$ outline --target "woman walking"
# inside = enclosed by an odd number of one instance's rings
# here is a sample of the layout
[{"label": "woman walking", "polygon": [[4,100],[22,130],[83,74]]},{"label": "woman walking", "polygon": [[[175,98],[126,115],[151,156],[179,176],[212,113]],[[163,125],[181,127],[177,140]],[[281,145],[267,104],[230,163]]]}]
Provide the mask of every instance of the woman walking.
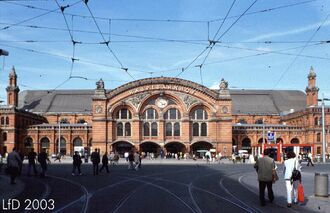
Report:
[{"label": "woman walking", "polygon": [[298,161],[295,157],[296,157],[295,153],[293,151],[289,151],[287,155],[288,159],[284,161],[284,172],[283,170],[284,176],[287,192],[287,206],[289,209],[292,205],[292,199],[296,205],[298,201],[297,196],[298,195],[297,191],[298,185],[301,180],[302,179],[296,180],[292,180],[292,174],[294,169],[300,171],[301,169],[300,165]]}]

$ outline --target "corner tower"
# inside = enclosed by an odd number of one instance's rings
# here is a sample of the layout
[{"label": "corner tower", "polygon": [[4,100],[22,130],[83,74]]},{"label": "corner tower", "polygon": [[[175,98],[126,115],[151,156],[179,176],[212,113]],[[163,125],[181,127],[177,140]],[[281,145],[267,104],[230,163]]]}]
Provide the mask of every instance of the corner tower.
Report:
[{"label": "corner tower", "polygon": [[17,77],[14,66],[13,65],[12,69],[9,74],[9,84],[6,89],[7,93],[7,105],[17,107],[18,105],[18,95],[19,91],[20,91],[18,86],[17,85]]},{"label": "corner tower", "polygon": [[306,101],[307,107],[316,106],[318,105],[318,93],[319,89],[316,85],[316,74],[314,71],[313,67],[311,67],[308,76],[308,87],[307,85],[305,92],[306,90]]}]

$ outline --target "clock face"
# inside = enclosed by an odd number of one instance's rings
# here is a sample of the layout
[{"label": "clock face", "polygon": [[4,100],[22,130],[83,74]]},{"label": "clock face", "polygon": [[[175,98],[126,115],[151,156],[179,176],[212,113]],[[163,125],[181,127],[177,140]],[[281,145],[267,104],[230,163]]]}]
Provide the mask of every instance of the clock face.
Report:
[{"label": "clock face", "polygon": [[222,113],[226,114],[227,112],[228,114],[228,108],[225,106],[223,106],[222,109]]},{"label": "clock face", "polygon": [[100,105],[96,106],[95,111],[97,113],[101,113],[102,111],[102,106],[98,106]]},{"label": "clock face", "polygon": [[156,103],[156,105],[160,108],[165,108],[168,104],[168,100],[167,100],[163,98],[158,98],[155,103]]}]

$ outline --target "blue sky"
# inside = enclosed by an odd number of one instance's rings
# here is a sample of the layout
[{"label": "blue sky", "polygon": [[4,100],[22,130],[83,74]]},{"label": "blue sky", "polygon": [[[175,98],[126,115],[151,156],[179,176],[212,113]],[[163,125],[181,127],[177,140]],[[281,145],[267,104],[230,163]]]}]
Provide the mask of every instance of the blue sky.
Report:
[{"label": "blue sky", "polygon": [[[134,79],[162,76],[178,77],[190,80],[212,88],[217,88],[221,78],[228,80],[230,88],[261,89],[287,89],[304,90],[307,85],[307,75],[312,65],[317,75],[317,84],[320,89],[320,94],[330,97],[329,73],[328,69],[330,62],[329,43],[321,42],[330,40],[330,18],[326,19],[330,12],[330,5],[328,0],[259,0],[237,21],[238,17],[256,0],[236,0],[232,8],[214,40],[218,40],[203,64],[203,61],[208,51],[209,39],[212,40],[234,0],[180,0],[176,1],[152,0],[89,0],[87,6],[80,0],[56,0],[60,6],[73,5],[64,9],[64,14],[69,27],[54,0],[0,0],[0,48],[10,51],[9,56],[1,57],[1,71],[0,100],[6,100],[5,88],[8,82],[8,74],[13,64],[19,77],[19,86],[21,90],[41,89],[94,89],[96,80],[103,77],[107,89],[114,88]],[[95,19],[103,35],[103,39],[91,17],[88,6],[94,16],[99,18]],[[74,61],[72,70],[73,45],[68,27],[75,42],[80,42],[75,45]],[[45,15],[33,18],[50,10],[56,10]],[[110,40],[109,50],[105,44],[99,43]],[[57,87],[71,76],[73,77],[59,87]],[[196,58],[203,50],[207,50],[200,57]],[[128,68],[128,74],[121,68]],[[185,68],[183,74],[177,75]],[[110,50],[116,55],[117,61]],[[198,66],[202,64],[201,71]]]}]

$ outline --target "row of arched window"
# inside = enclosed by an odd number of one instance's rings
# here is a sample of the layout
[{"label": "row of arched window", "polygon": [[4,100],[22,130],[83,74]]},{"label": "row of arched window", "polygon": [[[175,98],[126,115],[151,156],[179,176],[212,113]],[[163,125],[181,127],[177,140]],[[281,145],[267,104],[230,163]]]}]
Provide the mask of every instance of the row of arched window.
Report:
[{"label": "row of arched window", "polygon": [[[170,108],[164,113],[165,125],[165,136],[181,136],[181,122],[180,124],[181,115],[179,110],[175,108]],[[143,126],[142,130],[143,136],[158,136],[158,123],[157,121],[159,118],[157,111],[153,108],[149,108],[142,114]],[[127,108],[123,108],[118,111],[115,116],[116,120],[116,128],[117,136],[131,136],[131,124],[130,122],[132,118],[132,114]],[[192,112],[191,117],[193,121],[193,136],[207,136],[207,123],[208,115],[206,111],[202,108],[198,108]]]}]

